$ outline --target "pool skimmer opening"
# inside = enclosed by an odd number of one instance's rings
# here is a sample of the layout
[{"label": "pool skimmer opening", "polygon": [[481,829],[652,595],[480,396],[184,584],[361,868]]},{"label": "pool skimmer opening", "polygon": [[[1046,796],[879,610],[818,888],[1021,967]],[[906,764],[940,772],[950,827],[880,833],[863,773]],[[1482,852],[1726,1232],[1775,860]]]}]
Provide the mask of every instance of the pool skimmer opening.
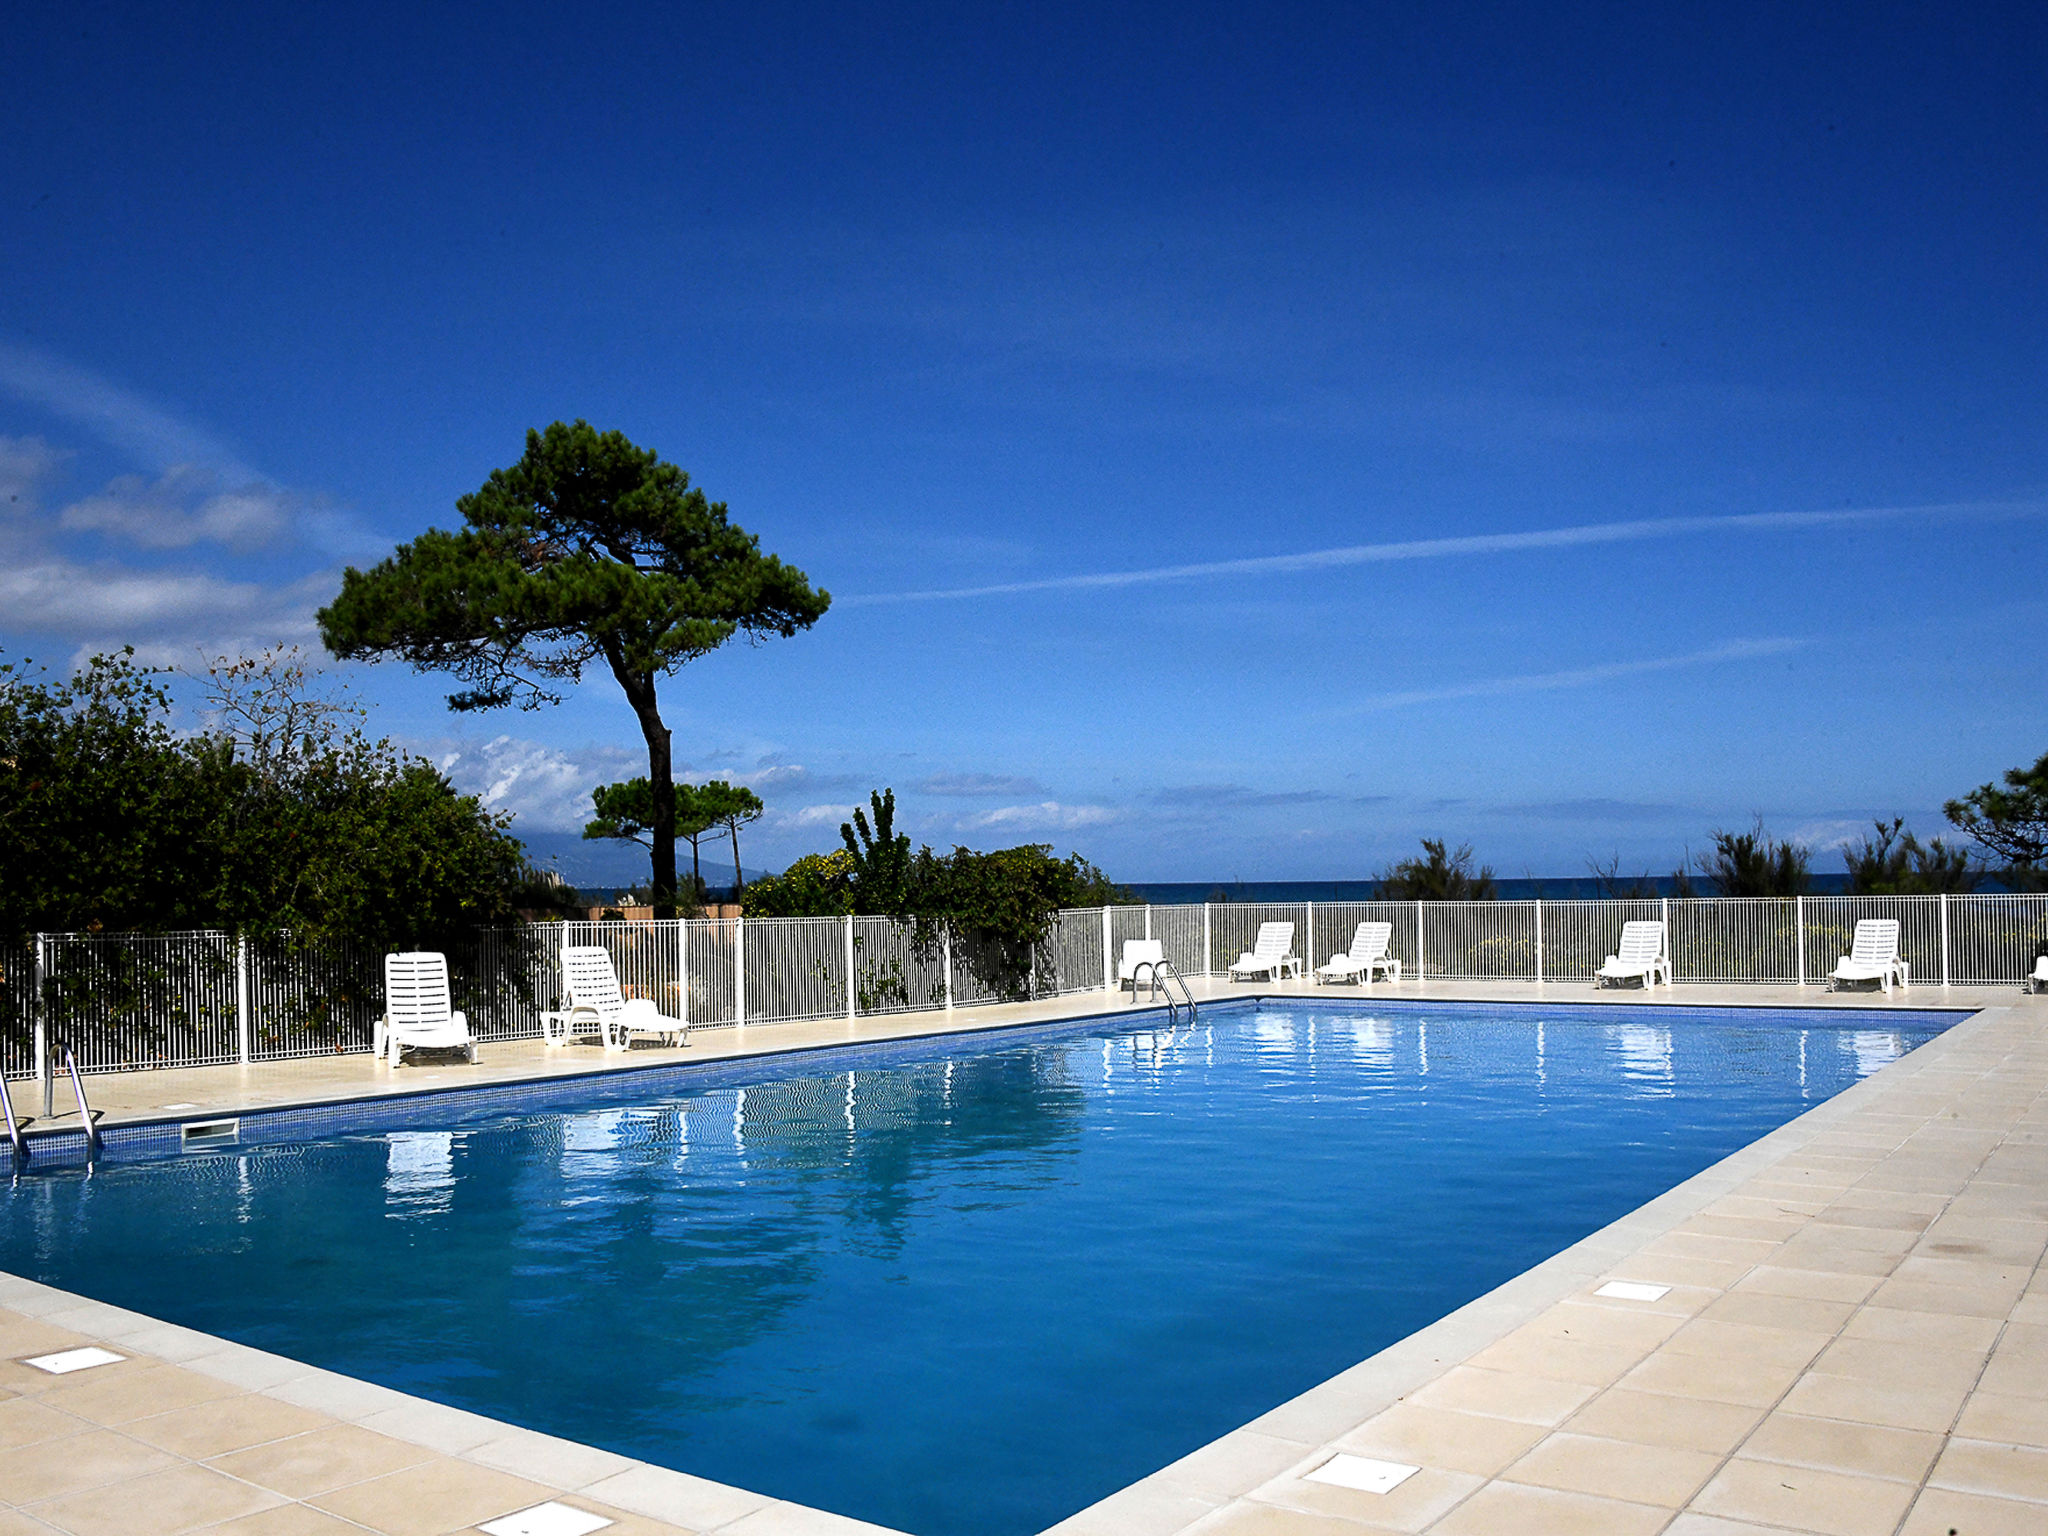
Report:
[{"label": "pool skimmer opening", "polygon": [[1421,1469],[1415,1466],[1378,1460],[1345,1453],[1340,1453],[1305,1475],[1307,1480],[1378,1494],[1387,1494]]},{"label": "pool skimmer opening", "polygon": [[610,1519],[554,1501],[549,1501],[493,1520],[477,1528],[489,1536],[584,1536],[613,1524]]},{"label": "pool skimmer opening", "polygon": [[1594,1293],[1598,1297],[1644,1302],[1656,1301],[1668,1294],[1671,1286],[1617,1280],[1603,1284]]},{"label": "pool skimmer opening", "polygon": [[93,1367],[119,1362],[127,1358],[106,1349],[88,1346],[26,1359],[21,1363],[51,1374],[60,1375]]}]

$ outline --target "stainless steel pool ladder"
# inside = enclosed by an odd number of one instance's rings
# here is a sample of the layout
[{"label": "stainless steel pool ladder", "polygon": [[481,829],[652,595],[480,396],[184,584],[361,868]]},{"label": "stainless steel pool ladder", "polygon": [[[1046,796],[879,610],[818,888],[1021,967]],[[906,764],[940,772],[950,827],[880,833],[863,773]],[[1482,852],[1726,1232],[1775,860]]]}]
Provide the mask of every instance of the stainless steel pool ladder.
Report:
[{"label": "stainless steel pool ladder", "polygon": [[[1167,1005],[1170,1025],[1177,1022],[1177,1010],[1184,1006],[1191,1021],[1197,1017],[1197,1007],[1185,980],[1170,961],[1161,959],[1143,963],[1138,969],[1148,973],[1149,1001],[1156,1001],[1163,996]],[[1133,995],[1135,1000],[1137,977],[1133,975]],[[1177,1000],[1173,993],[1177,986],[1180,995]]]},{"label": "stainless steel pool ladder", "polygon": [[86,1139],[89,1158],[98,1154],[101,1148],[101,1138],[97,1123],[99,1113],[90,1109],[82,1084],[82,1079],[71,1049],[67,1046],[64,1051],[65,1066],[71,1078]]},{"label": "stainless steel pool ladder", "polygon": [[0,1079],[0,1107],[4,1107],[6,1135],[13,1150],[15,1170],[26,1166],[29,1156],[27,1141],[24,1132],[24,1126],[33,1122],[33,1117],[17,1117],[4,1081]]}]

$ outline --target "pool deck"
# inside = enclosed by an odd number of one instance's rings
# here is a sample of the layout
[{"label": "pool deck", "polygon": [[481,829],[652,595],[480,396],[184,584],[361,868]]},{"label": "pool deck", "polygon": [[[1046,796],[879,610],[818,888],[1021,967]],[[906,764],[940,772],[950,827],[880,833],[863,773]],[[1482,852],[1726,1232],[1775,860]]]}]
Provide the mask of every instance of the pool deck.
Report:
[{"label": "pool deck", "polygon": [[[1931,1043],[1470,1305],[1053,1528],[1061,1536],[1336,1536],[1376,1532],[1863,1536],[2048,1532],[2048,1002],[2005,989],[1915,988],[1897,1004],[1981,1010]],[[550,1500],[611,1519],[614,1536],[713,1531],[741,1536],[847,1536],[876,1528],[471,1415],[9,1276],[0,1276],[0,1536],[178,1536],[202,1530],[228,1536],[447,1536]],[[486,1043],[480,1065],[391,1069],[359,1057],[89,1077],[88,1088],[110,1121],[216,1117],[257,1109],[617,1069],[597,1048]],[[1009,1007],[698,1032],[688,1050],[634,1050],[633,1067],[1055,1021],[1116,1010],[1099,992]],[[1454,1000],[1636,1003],[1644,996],[1568,984],[1406,982],[1372,995]],[[1872,1007],[1879,999],[1789,988],[1678,986],[1656,1001],[1724,1005]],[[1420,1468],[1385,1495],[1306,1479],[1338,1451]],[[23,1359],[92,1344],[128,1358],[67,1375],[45,1375]],[[1652,1302],[1594,1297],[1611,1278],[1670,1287]],[[1197,996],[1313,993],[1315,988],[1197,984]]]}]

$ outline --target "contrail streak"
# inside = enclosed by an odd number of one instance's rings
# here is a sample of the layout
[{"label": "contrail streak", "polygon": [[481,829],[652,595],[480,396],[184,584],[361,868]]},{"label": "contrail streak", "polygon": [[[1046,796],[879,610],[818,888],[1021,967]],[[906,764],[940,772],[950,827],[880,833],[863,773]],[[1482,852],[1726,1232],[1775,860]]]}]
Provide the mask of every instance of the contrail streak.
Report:
[{"label": "contrail streak", "polygon": [[1380,563],[1642,541],[1701,534],[1798,530],[1908,519],[2042,516],[2048,504],[2038,501],[1976,501],[1896,507],[1631,520],[1510,533],[1488,534],[1345,546],[1302,552],[1108,572],[1085,573],[975,586],[880,594],[856,594],[836,599],[842,607],[993,597],[1041,592],[1110,589],[1214,577],[1279,574]]},{"label": "contrail streak", "polygon": [[1585,686],[1622,677],[1726,661],[1747,660],[1787,653],[1808,646],[1810,640],[1786,637],[1735,640],[1713,648],[1674,656],[1619,661],[1548,673],[1520,675],[1481,680],[1431,689],[1397,692],[1373,696],[1332,712],[1339,715],[1364,713],[1438,701]]}]

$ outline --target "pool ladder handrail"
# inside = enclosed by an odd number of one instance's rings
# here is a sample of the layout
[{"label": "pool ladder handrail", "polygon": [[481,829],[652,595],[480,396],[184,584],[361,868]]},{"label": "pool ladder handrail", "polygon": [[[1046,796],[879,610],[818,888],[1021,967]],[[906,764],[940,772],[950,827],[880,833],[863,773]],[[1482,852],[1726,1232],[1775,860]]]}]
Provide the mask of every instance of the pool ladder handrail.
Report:
[{"label": "pool ladder handrail", "polygon": [[101,1112],[92,1110],[88,1104],[82,1084],[82,1079],[71,1048],[66,1046],[64,1050],[64,1062],[71,1079],[86,1139],[88,1158],[97,1155],[101,1149],[101,1137],[97,1122]]},{"label": "pool ladder handrail", "polygon": [[[1148,973],[1146,978],[1149,986],[1148,1001],[1156,1002],[1163,996],[1167,1006],[1170,1025],[1177,1021],[1177,1009],[1185,1006],[1191,1021],[1198,1016],[1197,1006],[1185,979],[1171,962],[1163,959],[1140,963],[1132,979],[1134,1001],[1140,973]],[[1179,999],[1174,998],[1173,989],[1176,985],[1181,993]]]},{"label": "pool ladder handrail", "polygon": [[25,1129],[26,1125],[33,1123],[33,1116],[17,1116],[4,1080],[0,1080],[0,1107],[4,1107],[6,1135],[13,1150],[14,1162],[17,1169],[26,1166],[29,1159],[29,1152]]}]

